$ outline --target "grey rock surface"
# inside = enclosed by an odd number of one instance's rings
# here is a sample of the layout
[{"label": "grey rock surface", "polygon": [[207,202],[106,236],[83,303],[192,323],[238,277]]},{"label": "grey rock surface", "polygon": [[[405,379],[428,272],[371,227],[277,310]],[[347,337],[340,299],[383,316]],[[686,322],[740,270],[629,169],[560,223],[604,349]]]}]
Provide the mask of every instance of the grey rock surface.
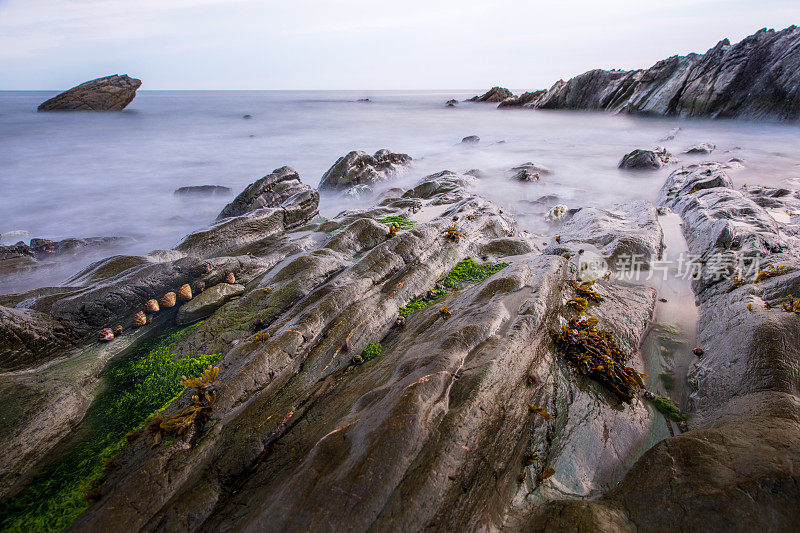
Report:
[{"label": "grey rock surface", "polygon": [[176,324],[181,325],[190,324],[207,317],[232,298],[240,295],[244,293],[245,287],[238,284],[220,283],[206,289],[191,300],[180,306],[176,318]]},{"label": "grey rock surface", "polygon": [[800,116],[800,28],[791,26],[781,31],[763,29],[733,45],[726,38],[705,53],[669,57],[644,70],[592,70],[566,81],[559,80],[548,91],[523,105],[531,108],[554,109],[581,109],[668,116],[794,120]]},{"label": "grey rock surface", "polygon": [[362,151],[352,151],[340,158],[336,162],[323,176],[318,186],[319,190],[341,190],[350,188],[357,185],[371,185],[388,180],[400,173],[411,162],[412,158],[406,154],[394,153],[387,149],[382,149],[371,155]]},{"label": "grey rock surface", "polygon": [[141,85],[141,80],[124,75],[113,75],[86,82],[64,92],[44,102],[38,107],[38,111],[112,111],[124,109],[134,98],[137,90]]},{"label": "grey rock surface", "polygon": [[656,148],[655,150],[637,149],[625,155],[619,163],[619,168],[636,170],[657,169],[661,168],[670,161],[671,155],[665,148]]}]

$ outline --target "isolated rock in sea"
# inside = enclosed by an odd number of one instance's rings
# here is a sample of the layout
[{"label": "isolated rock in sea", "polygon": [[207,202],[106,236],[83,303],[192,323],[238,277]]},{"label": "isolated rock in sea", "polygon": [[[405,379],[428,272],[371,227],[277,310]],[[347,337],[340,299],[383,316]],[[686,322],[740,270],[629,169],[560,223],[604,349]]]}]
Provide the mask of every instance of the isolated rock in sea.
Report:
[{"label": "isolated rock in sea", "polygon": [[37,238],[31,239],[29,246],[21,241],[13,245],[5,246],[0,246],[0,276],[12,274],[21,270],[40,267],[47,261],[52,259],[75,256],[85,253],[102,250],[107,250],[134,242],[131,237],[92,237],[83,239],[71,238],[59,241]]},{"label": "isolated rock in sea", "polygon": [[444,104],[448,107],[454,107],[458,104],[458,100],[454,99],[450,99],[452,100],[449,100]]},{"label": "isolated rock in sea", "polygon": [[508,89],[497,86],[495,86],[482,95],[477,95],[467,100],[469,101],[476,102],[500,102],[515,96]]},{"label": "isolated rock in sea", "polygon": [[480,138],[476,135],[471,135],[461,139],[461,144],[475,144],[480,142]]},{"label": "isolated rock in sea", "polygon": [[684,152],[687,154],[699,154],[703,155],[705,154],[709,154],[715,150],[716,146],[712,143],[705,142],[703,143],[699,143],[689,148]]},{"label": "isolated rock in sea", "polygon": [[382,149],[371,155],[362,151],[352,151],[340,158],[336,162],[323,176],[318,186],[319,190],[342,190],[358,185],[371,185],[388,180],[402,172],[412,159],[406,154],[392,152],[387,149]]},{"label": "isolated rock in sea", "polygon": [[187,186],[178,188],[174,192],[175,195],[190,196],[211,196],[228,195],[232,194],[231,188],[217,185],[202,185],[200,186]]},{"label": "isolated rock in sea", "polygon": [[44,102],[38,107],[38,111],[59,111],[63,110],[94,111],[104,111],[123,110],[134,98],[137,90],[141,85],[141,80],[124,75],[113,75],[86,82],[62,93]]},{"label": "isolated rock in sea", "polygon": [[311,187],[302,183],[296,169],[285,166],[274,170],[269,174],[246,187],[234,200],[224,207],[218,216],[217,220],[241,215],[263,207],[274,207],[301,191],[309,191]]},{"label": "isolated rock in sea", "polygon": [[668,116],[792,120],[800,118],[800,29],[794,26],[778,31],[763,29],[732,46],[726,38],[704,54],[670,57],[645,70],[592,70],[566,81],[559,80],[544,94],[527,103],[525,107],[549,109],[581,109]]},{"label": "isolated rock in sea", "polygon": [[671,155],[665,148],[656,148],[655,150],[637,149],[625,155],[620,162],[618,167],[624,169],[659,169],[670,161]]}]

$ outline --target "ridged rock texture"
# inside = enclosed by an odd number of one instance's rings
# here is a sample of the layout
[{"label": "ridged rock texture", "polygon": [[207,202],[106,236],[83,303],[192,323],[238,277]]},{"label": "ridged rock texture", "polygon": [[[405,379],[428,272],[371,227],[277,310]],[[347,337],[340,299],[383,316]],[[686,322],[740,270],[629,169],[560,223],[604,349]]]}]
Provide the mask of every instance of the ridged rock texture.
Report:
[{"label": "ridged rock texture", "polygon": [[733,45],[726,38],[706,53],[676,56],[660,61],[648,69],[628,71],[616,70],[592,70],[566,81],[559,80],[548,91],[541,93],[526,93],[529,101],[509,100],[502,106],[516,105],[529,108],[599,110],[615,112],[665,116],[794,120],[800,118],[800,29],[792,26],[779,32],[763,29]]},{"label": "ridged rock texture", "polygon": [[141,85],[141,80],[124,75],[113,75],[89,81],[72,88],[44,102],[38,107],[38,111],[116,111],[124,109],[134,98],[137,90]]},{"label": "ridged rock texture", "polygon": [[[735,248],[793,265],[791,274],[729,290],[720,283],[697,282],[701,339],[707,354],[698,364],[689,431],[682,433],[638,394],[627,404],[597,382],[577,373],[554,348],[549,331],[571,315],[567,305],[581,254],[596,254],[613,265],[624,255],[637,254],[645,263],[660,258],[663,234],[654,204],[628,201],[611,209],[583,208],[558,222],[558,236],[535,237],[520,230],[512,216],[470,190],[475,178],[445,171],[425,177],[410,190],[391,189],[372,208],[346,211],[329,220],[317,216],[316,191],[303,189],[276,205],[254,204],[252,211],[228,217],[187,237],[175,250],[158,252],[159,262],[116,257],[97,264],[75,278],[75,286],[0,298],[17,324],[46,318],[62,324],[75,347],[59,350],[55,338],[24,373],[4,374],[0,394],[5,409],[0,444],[6,451],[0,473],[0,496],[19,494],[34,473],[82,432],[79,423],[112,365],[146,337],[173,330],[179,308],[162,309],[149,324],[104,344],[82,337],[131,316],[149,299],[187,283],[206,286],[193,305],[209,317],[174,343],[173,357],[220,353],[216,400],[208,420],[185,436],[152,448],[150,439],[131,441],[107,467],[90,507],[71,525],[73,531],[254,531],[583,530],[587,531],[794,530],[800,525],[800,412],[796,315],[776,308],[796,281],[797,224],[780,232],[763,205],[784,209],[800,202],[795,192],[778,190],[735,191],[721,167],[702,166],[676,170],[665,184],[660,201],[682,215],[689,249],[698,255]],[[652,320],[657,292],[646,285],[600,279],[593,287],[603,299],[588,311],[630,357],[626,363],[641,372],[653,372],[638,350]],[[481,279],[445,286],[442,280],[468,258],[478,265],[507,264]],[[444,290],[435,302],[397,319],[414,297]],[[192,392],[186,391],[163,412],[169,417],[190,406]],[[747,311],[746,303],[761,295],[776,303],[771,310]],[[379,342],[382,349],[365,363],[362,350]],[[215,289],[232,272],[238,285]],[[387,226],[386,219],[405,222],[402,229]]]}]

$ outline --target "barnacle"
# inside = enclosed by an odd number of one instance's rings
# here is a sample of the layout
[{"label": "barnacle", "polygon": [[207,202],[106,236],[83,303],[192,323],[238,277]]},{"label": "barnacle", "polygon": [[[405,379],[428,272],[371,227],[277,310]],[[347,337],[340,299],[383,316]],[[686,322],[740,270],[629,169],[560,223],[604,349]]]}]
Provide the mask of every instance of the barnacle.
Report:
[{"label": "barnacle", "polygon": [[550,333],[559,354],[567,360],[578,373],[586,375],[595,379],[612,391],[625,403],[630,403],[636,390],[644,387],[641,375],[634,369],[624,365],[628,357],[618,346],[611,332],[597,327],[597,318],[591,317],[586,319],[571,318],[560,330],[551,329]]},{"label": "barnacle", "polygon": [[451,225],[446,229],[444,234],[445,238],[454,242],[458,242],[462,238],[464,237],[462,233],[455,228],[456,227]]},{"label": "barnacle", "polygon": [[537,414],[541,416],[544,420],[548,421],[554,418],[549,413],[542,408],[536,405],[529,405],[529,411]]}]

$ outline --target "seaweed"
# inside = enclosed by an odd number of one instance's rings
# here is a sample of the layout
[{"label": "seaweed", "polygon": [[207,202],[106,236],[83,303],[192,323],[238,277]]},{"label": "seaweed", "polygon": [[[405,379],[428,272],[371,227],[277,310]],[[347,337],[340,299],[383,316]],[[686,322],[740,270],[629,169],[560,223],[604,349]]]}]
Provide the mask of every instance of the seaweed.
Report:
[{"label": "seaweed", "polygon": [[207,369],[198,377],[189,378],[182,376],[179,383],[186,388],[195,388],[195,393],[191,399],[191,405],[177,414],[165,419],[161,412],[157,412],[143,430],[138,431],[127,434],[126,438],[131,441],[136,439],[144,433],[148,433],[153,435],[152,447],[156,447],[163,439],[164,435],[185,437],[196,424],[202,424],[206,419],[217,398],[217,389],[214,384],[219,372],[219,368],[209,365]]},{"label": "seaweed", "polygon": [[385,224],[391,224],[395,226],[399,229],[404,230],[410,229],[416,226],[417,222],[400,216],[388,216],[381,218],[376,218],[375,220],[380,223]]},{"label": "seaweed", "polygon": [[383,352],[383,348],[381,344],[377,342],[367,345],[362,352],[361,356],[364,362],[366,362],[380,356]]},{"label": "seaweed", "polygon": [[784,311],[790,312],[794,312],[796,314],[800,314],[800,299],[796,299],[790,294],[786,296],[786,300],[782,303],[782,307]]},{"label": "seaweed", "polygon": [[569,286],[573,289],[578,296],[596,303],[600,303],[604,301],[604,298],[595,291],[592,288],[596,280],[586,281],[582,281],[578,279],[572,279],[568,281]]},{"label": "seaweed", "polygon": [[396,224],[392,223],[388,223],[390,224],[387,224],[388,230],[387,238],[391,238],[395,236],[399,232],[399,228]]},{"label": "seaweed", "polygon": [[576,311],[580,315],[584,314],[588,308],[588,303],[587,299],[581,297],[577,297],[571,299],[567,301],[567,305]]},{"label": "seaweed", "polygon": [[758,273],[755,278],[753,283],[755,283],[775,277],[783,275],[788,273],[788,267],[784,265],[778,266],[770,265],[765,269],[759,269]]},{"label": "seaweed", "polygon": [[548,467],[542,472],[537,476],[537,483],[540,483],[545,480],[552,476],[556,473],[555,469],[551,467]]},{"label": "seaweed", "polygon": [[540,407],[536,405],[529,405],[529,412],[535,413],[539,415],[546,421],[552,420],[553,417],[547,411]]},{"label": "seaweed", "polygon": [[598,328],[596,318],[592,317],[585,319],[572,318],[559,330],[551,329],[550,334],[560,355],[568,361],[576,372],[593,378],[613,392],[625,403],[631,403],[635,390],[644,388],[642,377],[635,369],[624,365],[629,356],[619,348],[610,331]]},{"label": "seaweed", "polygon": [[453,242],[457,242],[465,236],[461,232],[451,225],[445,230],[444,234],[445,238]]},{"label": "seaweed", "polygon": [[482,281],[506,267],[508,263],[487,264],[479,265],[469,257],[458,263],[435,287],[424,295],[414,295],[405,306],[400,306],[399,315],[406,317],[416,311],[427,307],[451,292],[460,288],[467,283],[477,283]]},{"label": "seaweed", "polygon": [[674,401],[664,396],[655,395],[651,401],[658,411],[662,413],[667,418],[676,422],[685,422],[690,417],[685,413],[683,413]]},{"label": "seaweed", "polygon": [[220,358],[223,354],[205,355],[176,359],[171,350],[177,342],[202,324],[201,322],[143,343],[130,355],[110,368],[106,377],[106,386],[96,397],[86,416],[87,435],[41,471],[28,486],[15,496],[0,503],[0,531],[61,531],[66,528],[91,505],[91,498],[99,494],[99,483],[112,460],[126,444],[125,434],[143,425],[153,413],[163,409],[182,393],[184,388],[179,382],[180,375],[197,373]]},{"label": "seaweed", "polygon": [[675,378],[672,374],[665,372],[661,372],[658,376],[666,390],[672,390],[675,388],[676,382]]}]

